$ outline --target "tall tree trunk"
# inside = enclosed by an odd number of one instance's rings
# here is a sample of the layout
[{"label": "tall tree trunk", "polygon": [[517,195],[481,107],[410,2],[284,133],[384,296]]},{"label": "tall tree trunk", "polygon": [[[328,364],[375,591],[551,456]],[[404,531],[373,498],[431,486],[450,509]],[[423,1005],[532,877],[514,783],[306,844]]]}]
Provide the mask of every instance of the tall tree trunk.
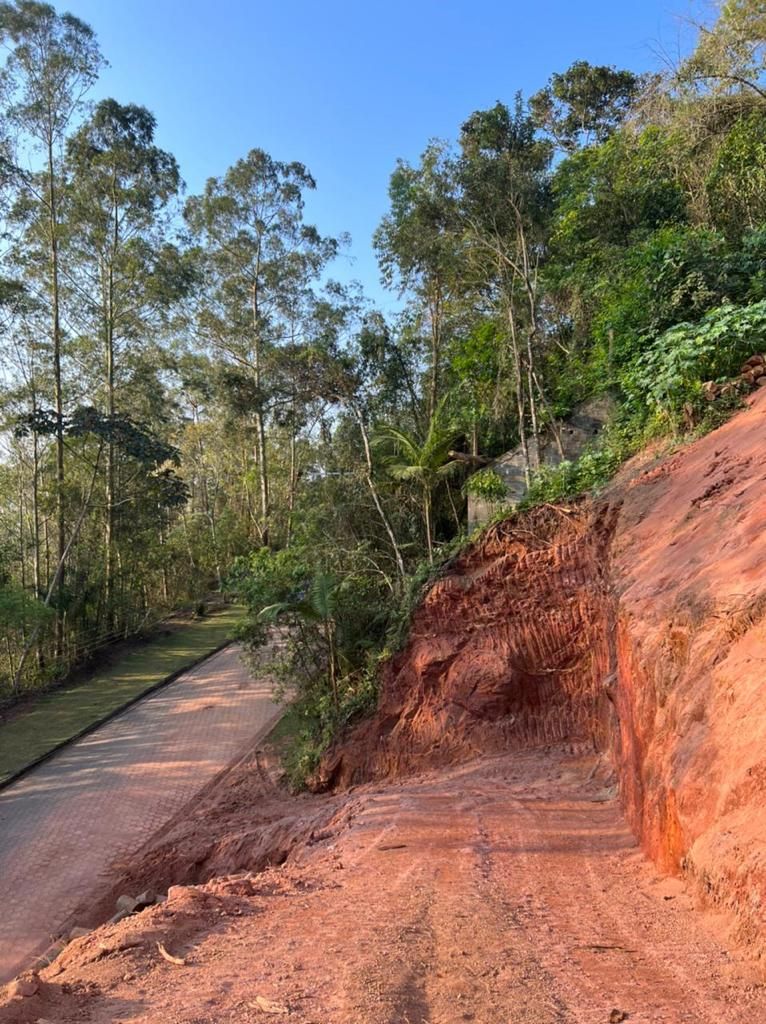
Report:
[{"label": "tall tree trunk", "polygon": [[18,520],[20,571],[20,581],[22,589],[26,592],[27,584],[27,547],[25,538],[24,519],[25,498],[24,493],[24,460],[19,456],[18,465]]},{"label": "tall tree trunk", "polygon": [[255,414],[256,420],[257,448],[261,513],[263,523],[261,532],[263,545],[268,547],[270,542],[269,532],[270,503],[265,424],[261,391],[262,385],[262,358],[257,283],[252,290],[253,346],[254,370],[256,391],[258,396]]},{"label": "tall tree trunk", "polygon": [[529,326],[526,338],[527,360],[527,383],[531,425],[534,442],[534,469],[539,469],[541,458],[539,421],[533,381],[535,369],[535,355],[539,334],[537,300],[537,273],[530,261],[530,252],[526,237],[526,232],[520,211],[516,208],[518,245],[520,252],[523,271],[523,284],[527,298],[529,310]]},{"label": "tall tree trunk", "polygon": [[[294,425],[295,419],[293,415],[290,431],[289,460],[289,478],[288,501],[288,511],[286,529],[286,547],[289,547],[292,539],[292,528],[296,496],[297,488],[297,466],[296,435]],[[295,404],[293,401],[293,412],[295,408]]]},{"label": "tall tree trunk", "polygon": [[[33,435],[32,500],[32,531],[33,553],[33,582],[35,598],[39,600],[42,596],[41,552],[39,494],[39,440],[36,430]],[[38,642],[36,649],[36,657],[38,669],[42,669],[44,665],[43,645]],[[36,397],[33,393],[33,410],[36,403]]]},{"label": "tall tree trunk", "polygon": [[[119,242],[119,214],[114,181],[113,181],[112,226],[112,253],[108,261],[104,316],[105,340],[105,379],[108,416],[112,422],[116,411],[115,394],[115,341],[114,336],[115,314],[114,287],[114,263]],[[105,485],[105,515],[104,558],[106,621],[108,632],[112,629],[115,623],[114,567],[115,525],[115,448],[110,436],[106,452]]]},{"label": "tall tree trunk", "polygon": [[[93,471],[83,503],[68,540],[57,565],[54,575],[43,602],[44,606],[49,606],[53,596],[61,584],[61,579],[65,570],[65,564],[71,549],[76,541],[90,506],[94,488],[99,473],[102,450],[101,446],[97,454]],[[30,653],[37,641],[42,626],[38,625],[33,631],[31,636],[24,649],[15,673],[13,687],[15,693],[19,693],[23,671]]]},{"label": "tall tree trunk", "polygon": [[39,440],[36,430],[33,434],[33,443],[32,454],[33,458],[32,471],[32,531],[33,553],[33,581],[35,597],[40,598],[42,591],[40,555],[40,522],[39,499]]},{"label": "tall tree trunk", "polygon": [[[65,483],[63,414],[64,408],[61,357],[61,341],[59,275],[58,224],[58,204],[54,174],[55,168],[53,138],[49,135],[47,143],[49,225],[49,259],[51,298],[51,321],[54,381],[54,398],[57,421],[55,434],[56,454],[56,506],[57,542],[57,561],[56,588],[60,594],[65,584],[65,568],[67,544],[65,529],[64,487]],[[63,617],[60,608],[56,620],[56,657],[63,653]]]},{"label": "tall tree trunk", "polygon": [[521,362],[521,354],[519,349],[516,324],[512,297],[509,297],[507,309],[513,366],[520,444],[523,453],[525,479],[528,487],[530,482],[530,456],[526,430],[526,406],[524,392],[524,385]]},{"label": "tall tree trunk", "polygon": [[531,330],[527,334],[527,385],[534,454],[532,468],[536,470],[540,468],[541,458],[541,442],[534,383],[534,356],[532,344],[533,334]]},{"label": "tall tree trunk", "polygon": [[433,546],[432,535],[431,512],[431,497],[429,488],[424,485],[424,516],[426,532],[427,546],[429,564],[433,566]]},{"label": "tall tree trunk", "polygon": [[431,359],[432,363],[428,395],[428,423],[432,421],[436,412],[439,396],[440,363],[441,357],[442,307],[440,287],[438,281],[433,285],[429,303],[430,328],[431,340]]},{"label": "tall tree trunk", "polygon": [[325,619],[324,624],[324,629],[328,655],[328,665],[332,696],[335,710],[337,711],[339,707],[338,674],[337,656],[335,630],[335,625],[332,619]]}]

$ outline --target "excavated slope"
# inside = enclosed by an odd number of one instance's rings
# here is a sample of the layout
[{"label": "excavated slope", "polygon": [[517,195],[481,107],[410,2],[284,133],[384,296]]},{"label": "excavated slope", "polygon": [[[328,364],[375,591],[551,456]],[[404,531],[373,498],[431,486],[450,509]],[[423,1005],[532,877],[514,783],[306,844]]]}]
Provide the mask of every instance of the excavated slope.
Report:
[{"label": "excavated slope", "polygon": [[538,746],[565,740],[610,752],[628,819],[646,851],[663,870],[687,873],[710,899],[737,912],[742,937],[761,947],[766,937],[766,678],[766,389],[723,427],[657,464],[633,464],[598,505],[548,509],[494,527],[448,567],[415,613],[408,644],[386,667],[377,715],[354,730],[322,763],[315,788],[335,788],[461,762],[481,753]]},{"label": "excavated slope", "polygon": [[512,520],[494,527],[452,564],[414,613],[407,646],[385,666],[378,712],[325,759],[317,779],[318,787],[339,786],[455,763],[480,754],[544,745],[561,740],[606,739],[604,724],[606,705],[602,683],[612,663],[607,625],[610,615],[609,551],[616,518],[614,509],[607,504],[594,512],[586,506],[569,509],[544,507],[515,524]]}]

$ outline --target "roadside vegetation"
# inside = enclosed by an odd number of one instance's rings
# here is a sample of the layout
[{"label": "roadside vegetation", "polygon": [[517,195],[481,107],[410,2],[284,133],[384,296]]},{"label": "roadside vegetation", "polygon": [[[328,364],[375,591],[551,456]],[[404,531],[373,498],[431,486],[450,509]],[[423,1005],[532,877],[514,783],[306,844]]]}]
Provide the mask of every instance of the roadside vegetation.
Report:
[{"label": "roadside vegetation", "polygon": [[[712,402],[705,382],[725,380],[766,343],[766,17],[758,0],[726,0],[687,58],[673,71],[641,73],[579,62],[557,72],[531,97],[519,95],[467,115],[451,140],[430,141],[417,164],[399,162],[391,173],[388,208],[373,239],[384,281],[402,298],[402,314],[387,319],[355,288],[331,280],[332,262],[346,245],[304,220],[304,199],[317,185],[306,167],[254,149],[183,201],[177,161],[156,143],[157,126],[149,110],[114,99],[85,105],[103,62],[89,26],[38,2],[0,4],[0,28],[7,54],[2,72],[4,253],[0,283],[2,457],[0,463],[0,696],[45,686],[105,642],[128,635],[161,611],[199,600],[210,589],[229,589],[251,610],[243,641],[257,658],[269,630],[282,629],[281,673],[299,693],[289,774],[299,784],[339,729],[374,705],[379,662],[398,647],[422,588],[464,538],[466,493],[498,498],[498,481],[486,462],[519,445],[533,504],[599,488],[646,440],[707,430],[737,405],[736,393]],[[550,470],[537,465],[538,441],[582,401],[609,392],[619,410],[598,444],[578,460]]]}]

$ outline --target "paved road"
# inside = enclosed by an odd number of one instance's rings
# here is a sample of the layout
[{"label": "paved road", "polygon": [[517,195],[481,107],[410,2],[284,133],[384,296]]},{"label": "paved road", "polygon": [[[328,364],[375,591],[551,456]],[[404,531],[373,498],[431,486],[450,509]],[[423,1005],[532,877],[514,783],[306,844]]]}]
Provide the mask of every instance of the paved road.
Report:
[{"label": "paved road", "polygon": [[252,679],[240,661],[238,648],[232,645],[63,751],[0,794],[0,984],[16,973],[35,954],[46,949],[64,921],[107,880],[112,862],[133,852],[177,812],[205,784],[255,742],[280,715],[272,700],[270,681]]}]

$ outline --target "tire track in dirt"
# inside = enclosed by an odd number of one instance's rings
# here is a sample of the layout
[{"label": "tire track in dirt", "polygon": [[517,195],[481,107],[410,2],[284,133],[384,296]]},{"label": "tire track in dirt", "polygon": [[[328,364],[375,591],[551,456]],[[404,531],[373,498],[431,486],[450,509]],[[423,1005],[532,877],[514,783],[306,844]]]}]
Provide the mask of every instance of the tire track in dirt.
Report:
[{"label": "tire track in dirt", "polygon": [[[635,846],[613,803],[597,796],[589,811],[587,798],[576,803],[561,800],[552,789],[549,798],[524,807],[512,841],[529,896],[525,923],[553,976],[572,992],[573,1020],[580,1024],[591,1024],[595,1020],[607,1020],[612,1008],[625,1012],[638,1024],[718,1024],[722,1021],[751,1020],[745,1010],[741,1018],[716,984],[720,966],[727,956],[701,930],[689,931],[689,921],[680,922],[672,909],[653,910],[651,902],[636,891],[636,879],[625,872],[625,853]],[[621,853],[610,852],[610,840],[619,846]]]},{"label": "tire track in dirt", "polygon": [[[640,856],[615,801],[598,777],[596,758],[551,750],[500,756],[402,782],[357,788],[321,834],[296,850],[282,867],[171,891],[167,903],[78,941],[43,978],[46,988],[36,1002],[0,1005],[0,1024],[31,1024],[41,1018],[64,1024],[111,1024],[118,1017],[146,1024],[257,1024],[265,1019],[259,1000],[276,1004],[296,1024],[608,1024],[613,1008],[628,1014],[627,1024],[748,1024],[766,1019],[766,988],[726,976],[726,967],[745,960],[707,930],[706,917],[690,909],[677,880],[670,891]],[[170,966],[156,954],[157,940],[186,961],[185,969]]]}]

